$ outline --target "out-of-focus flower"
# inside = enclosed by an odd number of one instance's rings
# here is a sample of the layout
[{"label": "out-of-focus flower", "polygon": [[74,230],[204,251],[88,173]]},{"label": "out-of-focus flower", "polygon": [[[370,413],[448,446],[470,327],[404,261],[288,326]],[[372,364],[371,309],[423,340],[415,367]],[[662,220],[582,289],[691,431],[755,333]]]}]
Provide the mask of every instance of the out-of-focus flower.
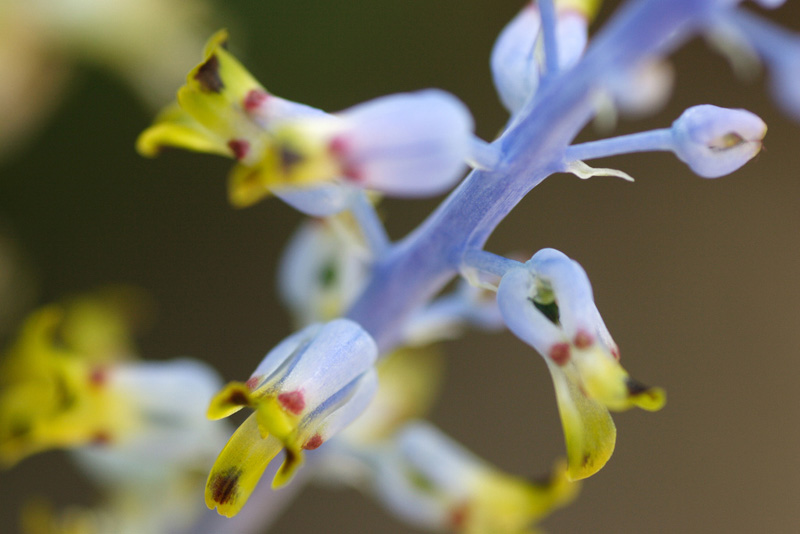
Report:
[{"label": "out-of-focus flower", "polygon": [[619,351],[603,322],[595,305],[588,277],[578,264],[554,249],[543,249],[522,267],[511,269],[502,277],[497,296],[501,312],[510,330],[544,357],[553,380],[566,441],[570,478],[574,480],[590,476],[602,468],[613,452],[617,431],[608,410],[620,411],[636,406],[651,411],[660,409],[666,400],[662,389],[646,387],[632,379],[619,363]]},{"label": "out-of-focus flower", "polygon": [[767,131],[767,126],[758,116],[746,110],[721,108],[713,105],[702,105],[689,108],[674,122],[671,128],[674,153],[696,173],[702,177],[713,178],[728,174],[738,169],[757,154],[761,149],[763,139]]},{"label": "out-of-focus flower", "polygon": [[[503,105],[513,114],[520,110],[527,100],[533,96],[537,89],[544,69],[544,63],[541,44],[541,18],[538,5],[531,0],[520,12],[500,33],[492,51],[490,63],[494,82]],[[564,70],[573,66],[582,55],[588,41],[588,25],[599,8],[600,0],[556,0],[555,4],[557,11],[556,34],[559,67]]]},{"label": "out-of-focus flower", "polygon": [[413,421],[401,430],[394,441],[382,449],[363,451],[363,461],[370,464],[373,474],[368,484],[369,489],[390,512],[416,527],[434,531],[451,531],[472,534],[492,533],[503,534],[518,534],[533,532],[534,523],[554,510],[572,502],[578,491],[580,485],[568,481],[564,466],[558,465],[549,479],[541,483],[534,483],[505,474],[481,460],[429,424]]},{"label": "out-of-focus flower", "polygon": [[12,148],[27,136],[49,112],[64,89],[72,63],[90,62],[111,70],[128,82],[149,105],[160,106],[167,101],[199,46],[206,31],[203,26],[209,10],[204,0],[186,1],[134,0],[6,0],[0,6],[0,58],[5,66],[3,82],[0,92],[0,116],[4,125],[0,132],[0,152]]},{"label": "out-of-focus flower", "polygon": [[273,481],[273,487],[280,487],[288,482],[303,462],[303,450],[315,450],[355,419],[367,406],[377,387],[376,373],[373,366],[377,357],[377,347],[373,339],[357,324],[347,319],[338,319],[328,323],[311,325],[287,338],[270,351],[246,383],[232,382],[216,395],[209,406],[208,415],[212,420],[227,417],[247,405],[256,410],[236,431],[220,454],[209,475],[206,490],[206,505],[229,517],[235,515],[244,505],[270,462],[283,448],[287,456]]},{"label": "out-of-focus flower", "polygon": [[434,345],[417,347],[405,347],[397,349],[380,361],[377,366],[378,378],[380,386],[373,400],[361,416],[345,429],[337,439],[359,446],[373,445],[392,439],[397,430],[410,420],[427,416],[439,391],[439,387],[443,377],[444,363],[441,351]]},{"label": "out-of-focus flower", "polygon": [[280,262],[278,278],[278,289],[284,302],[290,310],[298,326],[303,326],[316,322],[328,321],[340,316],[358,294],[366,278],[371,258],[360,230],[349,213],[343,213],[324,219],[314,219],[307,221],[296,231],[286,248]]},{"label": "out-of-focus flower", "polygon": [[86,474],[103,489],[105,500],[99,508],[44,514],[25,514],[26,530],[32,533],[41,532],[119,533],[166,532],[191,523],[201,511],[202,473],[228,436],[228,427],[206,421],[203,407],[221,385],[218,377],[208,366],[189,359],[145,363],[135,358],[130,331],[131,325],[141,320],[142,305],[132,289],[115,289],[79,297],[38,310],[29,317],[0,368],[0,460],[8,466],[29,455],[52,448],[65,448]]},{"label": "out-of-focus flower", "polygon": [[476,328],[487,331],[496,331],[504,328],[504,324],[498,308],[494,293],[487,289],[474,286],[462,279],[454,292],[443,296],[420,310],[410,318],[406,325],[404,336],[405,343],[414,346],[423,346],[436,342],[456,338],[469,328]]},{"label": "out-of-focus flower", "polygon": [[605,86],[607,99],[600,102],[598,120],[601,126],[613,127],[617,113],[635,119],[658,112],[664,107],[672,93],[675,75],[673,67],[668,61],[657,58],[652,58],[641,62],[635,67],[627,70],[610,73]]},{"label": "out-of-focus flower", "polygon": [[351,187],[362,187],[400,196],[420,196],[438,193],[451,186],[463,169],[472,149],[472,118],[464,105],[450,94],[434,90],[379,98],[334,115],[276,97],[268,93],[224,47],[227,37],[225,31],[216,33],[206,47],[204,61],[189,73],[187,84],[178,91],[178,104],[167,108],[139,138],[136,148],[145,156],[155,156],[163,146],[173,146],[232,157],[239,161],[229,176],[229,200],[236,207],[250,206],[273,192],[299,209],[314,215],[329,215],[344,208]]}]

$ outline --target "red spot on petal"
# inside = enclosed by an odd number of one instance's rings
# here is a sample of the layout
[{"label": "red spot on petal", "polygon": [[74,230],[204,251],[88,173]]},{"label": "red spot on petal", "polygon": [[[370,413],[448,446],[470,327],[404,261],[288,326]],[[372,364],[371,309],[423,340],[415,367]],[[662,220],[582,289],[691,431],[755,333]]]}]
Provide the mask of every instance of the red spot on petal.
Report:
[{"label": "red spot on petal", "polygon": [[247,154],[249,152],[250,146],[248,142],[244,140],[234,139],[228,142],[228,146],[233,152],[236,159],[240,160],[244,158]]},{"label": "red spot on petal", "polygon": [[350,151],[349,144],[346,139],[342,136],[335,136],[329,143],[328,148],[331,153],[337,156],[342,156]]},{"label": "red spot on petal", "polygon": [[251,391],[255,389],[259,383],[260,377],[254,376],[247,380],[245,384]]},{"label": "red spot on petal", "polygon": [[362,172],[356,166],[352,165],[346,165],[342,167],[342,175],[349,180],[353,182],[360,183],[364,182],[364,177]]},{"label": "red spot on petal", "polygon": [[292,391],[290,392],[282,393],[278,395],[278,400],[286,410],[296,415],[300,413],[305,407],[305,401],[302,392],[298,391]]},{"label": "red spot on petal", "polygon": [[454,531],[461,531],[466,525],[469,513],[469,507],[468,503],[464,503],[451,510],[449,518],[450,526]]},{"label": "red spot on petal", "polygon": [[330,142],[328,146],[329,152],[338,159],[341,166],[341,172],[344,177],[354,182],[363,182],[363,174],[353,162],[347,160],[351,152],[351,148],[347,139],[343,136],[335,136]]},{"label": "red spot on petal", "polygon": [[96,445],[109,445],[112,441],[112,437],[108,432],[104,431],[97,431],[92,437],[91,444]]},{"label": "red spot on petal", "polygon": [[613,346],[611,349],[611,353],[615,360],[619,361],[620,359],[620,352],[618,347],[617,346]]},{"label": "red spot on petal", "polygon": [[574,341],[575,346],[580,349],[585,349],[589,347],[594,343],[594,339],[592,335],[585,331],[579,330],[576,335]]},{"label": "red spot on petal", "polygon": [[89,377],[89,381],[91,385],[97,387],[101,386],[105,384],[108,378],[108,374],[106,369],[102,367],[96,367],[91,370]]},{"label": "red spot on petal", "polygon": [[570,359],[570,348],[569,344],[565,343],[557,343],[550,348],[549,352],[549,356],[552,361],[558,365],[561,366],[565,365]]},{"label": "red spot on petal", "polygon": [[269,94],[264,91],[257,89],[253,89],[247,93],[243,101],[243,106],[246,111],[251,112],[261,107],[264,103],[269,97]]},{"label": "red spot on petal", "polygon": [[322,445],[324,441],[321,435],[315,434],[303,445],[303,449],[308,450],[312,450],[316,449]]}]

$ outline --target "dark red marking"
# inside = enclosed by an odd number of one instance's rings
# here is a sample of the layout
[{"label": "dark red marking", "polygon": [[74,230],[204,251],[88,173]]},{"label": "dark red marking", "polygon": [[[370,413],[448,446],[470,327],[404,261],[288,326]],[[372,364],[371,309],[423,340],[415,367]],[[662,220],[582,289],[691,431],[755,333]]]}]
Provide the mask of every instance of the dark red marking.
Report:
[{"label": "dark red marking", "polygon": [[91,444],[96,445],[109,445],[112,441],[112,437],[108,432],[104,431],[97,431],[92,437]]},{"label": "dark red marking", "polygon": [[328,149],[331,154],[339,160],[341,167],[342,175],[350,180],[354,182],[363,182],[363,173],[352,163],[347,161],[347,157],[351,150],[349,143],[343,136],[337,136],[329,142]]},{"label": "dark red marking", "polygon": [[219,74],[219,61],[216,55],[211,55],[198,69],[193,78],[198,81],[203,89],[209,92],[220,93],[225,86]]},{"label": "dark red marking", "polygon": [[585,349],[589,347],[594,343],[594,339],[592,335],[585,331],[579,330],[576,335],[574,341],[575,346],[580,349]]},{"label": "dark red marking", "polygon": [[235,468],[231,468],[223,473],[217,474],[211,482],[209,483],[213,500],[219,504],[224,504],[231,501],[236,497],[238,486],[238,480],[241,475],[241,470]]},{"label": "dark red marking", "polygon": [[308,450],[312,450],[316,449],[322,445],[324,441],[321,435],[315,434],[303,445],[303,449]]},{"label": "dark red marking", "polygon": [[290,174],[295,166],[305,160],[304,156],[298,152],[287,146],[285,144],[279,148],[279,159],[282,172],[286,175]]},{"label": "dark red marking", "polygon": [[351,181],[358,183],[360,183],[364,181],[363,173],[355,165],[347,164],[342,166],[342,175]]},{"label": "dark red marking", "polygon": [[255,376],[247,380],[246,385],[251,391],[255,389],[258,385],[259,381],[259,377]]},{"label": "dark red marking", "polygon": [[108,374],[106,369],[102,367],[96,367],[91,370],[89,377],[89,381],[91,385],[97,387],[101,386],[106,383],[108,378]]},{"label": "dark red marking", "polygon": [[228,399],[228,403],[239,406],[244,406],[249,404],[249,400],[246,394],[239,390],[235,390],[231,392],[231,393]]},{"label": "dark red marking", "polygon": [[228,142],[228,146],[233,152],[236,159],[240,160],[244,158],[248,153],[250,149],[250,145],[247,141],[239,139],[234,139]]},{"label": "dark red marking", "polygon": [[337,156],[341,156],[349,151],[348,141],[342,136],[335,137],[329,142],[328,149],[331,153]]},{"label": "dark red marking", "polygon": [[253,89],[247,93],[243,101],[243,106],[246,111],[251,112],[261,107],[264,103],[269,97],[269,94],[264,91],[256,89]]},{"label": "dark red marking", "polygon": [[296,415],[300,413],[305,407],[305,401],[302,392],[298,391],[292,391],[290,392],[282,393],[278,395],[278,400],[286,410]]},{"label": "dark red marking", "polygon": [[565,365],[569,361],[570,357],[570,348],[569,344],[565,343],[557,343],[550,348],[549,355],[550,359],[555,363],[560,366]]},{"label": "dark red marking", "polygon": [[455,531],[461,531],[466,525],[469,513],[469,507],[468,503],[464,503],[454,508],[450,511],[449,518],[450,527]]},{"label": "dark red marking", "polygon": [[611,353],[615,360],[619,361],[620,359],[620,352],[618,347],[615,346],[611,348]]}]

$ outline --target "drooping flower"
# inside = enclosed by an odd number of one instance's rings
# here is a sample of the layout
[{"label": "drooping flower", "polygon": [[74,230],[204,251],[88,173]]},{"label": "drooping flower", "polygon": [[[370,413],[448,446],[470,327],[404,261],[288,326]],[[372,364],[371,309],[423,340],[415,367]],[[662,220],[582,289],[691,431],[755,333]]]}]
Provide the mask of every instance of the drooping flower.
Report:
[{"label": "drooping flower", "polygon": [[194,521],[203,508],[197,506],[203,483],[196,474],[211,462],[229,434],[228,426],[210,423],[205,417],[204,406],[220,386],[219,376],[205,364],[187,358],[155,362],[138,361],[131,338],[131,326],[140,320],[143,307],[138,293],[129,289],[114,289],[78,297],[37,310],[27,320],[0,367],[0,463],[9,466],[34,453],[56,448],[66,449],[84,473],[103,490],[104,502],[98,507],[65,512],[33,512],[22,517],[29,532],[41,532],[124,533],[173,531]]},{"label": "drooping flower", "polygon": [[377,357],[377,347],[373,339],[357,324],[347,319],[338,319],[328,323],[311,325],[287,338],[270,351],[246,383],[232,381],[214,397],[208,411],[209,419],[228,417],[245,406],[256,409],[236,431],[220,454],[209,475],[206,488],[206,505],[229,517],[235,515],[246,502],[271,460],[284,448],[286,457],[273,482],[273,488],[287,484],[303,462],[303,450],[315,450],[355,419],[366,407],[373,395],[377,384],[373,365]]},{"label": "drooping flower", "polygon": [[522,267],[510,269],[502,278],[497,297],[501,312],[510,330],[544,357],[553,380],[566,441],[570,478],[574,480],[588,477],[601,469],[611,456],[615,445],[616,429],[608,410],[620,411],[636,406],[651,411],[660,409],[666,400],[662,389],[647,387],[632,379],[619,362],[619,351],[603,322],[595,305],[589,280],[582,268],[563,254],[552,249],[543,249]]},{"label": "drooping flower", "polygon": [[203,61],[188,74],[186,85],[179,90],[177,103],[165,109],[152,126],[141,133],[136,148],[145,156],[156,156],[164,146],[173,146],[235,158],[237,162],[229,177],[229,200],[236,207],[250,206],[270,194],[275,194],[298,209],[315,216],[327,216],[346,208],[352,187],[367,188],[398,196],[422,196],[436,194],[452,186],[464,168],[472,150],[472,119],[466,107],[452,95],[433,90],[379,98],[334,115],[274,96],[266,91],[225,47],[228,33],[220,30],[207,44]]},{"label": "drooping flower", "polygon": [[258,163],[249,168],[241,167],[235,169],[231,179],[232,194],[244,204],[250,203],[282,185],[302,187],[321,182],[342,182],[396,196],[426,196],[440,193],[453,185],[465,168],[465,162],[470,155],[473,123],[467,108],[456,98],[442,91],[427,90],[416,93],[391,95],[370,101],[333,115],[283,121],[275,126],[273,142],[267,146]]},{"label": "drooping flower", "polygon": [[557,465],[548,480],[540,483],[531,482],[503,473],[479,458],[429,424],[417,421],[402,428],[393,442],[381,449],[354,451],[371,470],[365,482],[367,489],[394,515],[419,528],[435,531],[450,531],[468,534],[518,534],[531,532],[536,522],[554,510],[571,502],[577,494],[580,485],[567,480],[564,466]]}]

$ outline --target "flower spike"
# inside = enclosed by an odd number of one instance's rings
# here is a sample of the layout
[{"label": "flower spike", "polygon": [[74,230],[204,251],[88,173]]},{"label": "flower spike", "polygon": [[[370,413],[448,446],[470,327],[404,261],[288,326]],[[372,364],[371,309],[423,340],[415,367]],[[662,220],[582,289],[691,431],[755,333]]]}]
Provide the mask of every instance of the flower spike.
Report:
[{"label": "flower spike", "polygon": [[256,410],[234,434],[220,454],[209,475],[206,490],[206,506],[228,517],[235,515],[244,505],[270,461],[284,448],[287,457],[273,480],[273,488],[286,485],[303,462],[303,450],[316,449],[350,423],[364,410],[374,394],[377,384],[373,365],[377,357],[377,348],[371,337],[356,323],[342,318],[325,324],[311,325],[284,340],[269,353],[246,383],[230,383],[212,399],[208,412],[209,418],[216,419],[228,416],[246,405]]},{"label": "flower spike", "polygon": [[503,277],[497,292],[500,311],[510,330],[544,357],[553,379],[566,440],[570,478],[576,479],[586,478],[601,469],[613,453],[616,437],[616,430],[608,410],[620,411],[636,406],[651,411],[660,409],[666,400],[662,389],[645,387],[632,379],[619,363],[619,352],[595,306],[588,277],[578,264],[554,249],[544,249],[536,254],[525,266],[511,269]]}]

